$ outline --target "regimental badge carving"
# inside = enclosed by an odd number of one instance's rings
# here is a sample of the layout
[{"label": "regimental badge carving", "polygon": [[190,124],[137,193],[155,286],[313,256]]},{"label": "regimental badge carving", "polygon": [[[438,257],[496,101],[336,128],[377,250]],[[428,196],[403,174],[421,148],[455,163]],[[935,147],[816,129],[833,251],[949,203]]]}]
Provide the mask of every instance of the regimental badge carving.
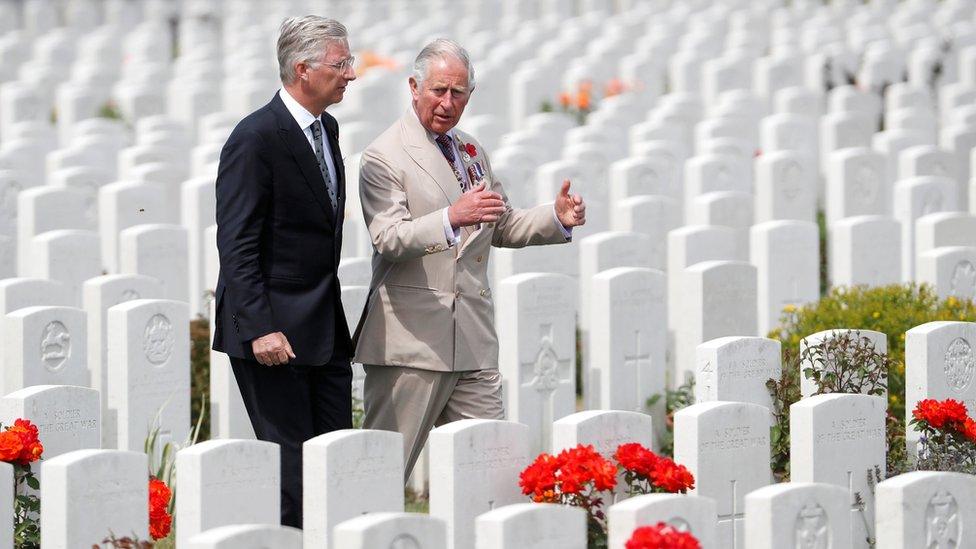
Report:
[{"label": "regimental badge carving", "polygon": [[147,323],[144,334],[144,349],[147,360],[151,363],[158,366],[164,364],[169,358],[172,352],[174,342],[173,329],[169,320],[163,314],[155,314]]},{"label": "regimental badge carving", "polygon": [[934,190],[930,190],[924,194],[921,210],[923,215],[928,214],[944,210],[943,209],[942,205],[943,201],[942,193]]},{"label": "regimental badge carving", "polygon": [[40,349],[41,359],[47,369],[53,372],[60,370],[64,365],[70,356],[71,348],[71,340],[69,331],[64,324],[58,321],[51,321],[44,329],[41,336]]},{"label": "regimental badge carving", "polygon": [[783,169],[781,177],[782,185],[782,195],[788,200],[792,201],[800,194],[803,188],[802,175],[802,169],[796,161],[790,160]]},{"label": "regimental badge carving", "polygon": [[798,513],[795,524],[795,536],[794,547],[798,549],[829,549],[830,533],[827,514],[819,504],[810,501]]},{"label": "regimental badge carving", "polygon": [[670,525],[675,529],[681,532],[690,532],[691,530],[690,524],[684,519],[680,517],[672,517],[665,522]]},{"label": "regimental badge carving", "polygon": [[663,191],[659,188],[661,179],[660,175],[656,169],[648,168],[642,171],[638,179],[639,184],[639,188],[638,192],[653,194],[659,194]]},{"label": "regimental badge carving", "polygon": [[954,268],[950,282],[950,295],[965,298],[971,298],[976,296],[976,268],[970,261],[964,260],[958,263]]},{"label": "regimental badge carving", "polygon": [[971,385],[976,367],[976,357],[969,342],[963,338],[955,338],[947,347],[944,364],[944,371],[947,385],[952,389],[958,392],[963,392]]},{"label": "regimental badge carving", "polygon": [[876,199],[878,192],[878,175],[872,167],[866,164],[862,164],[856,168],[853,180],[853,188],[859,200],[864,203],[871,203]]},{"label": "regimental badge carving", "polygon": [[140,295],[139,292],[133,289],[125,289],[121,294],[119,300],[116,304],[118,304],[133,300],[140,299]]},{"label": "regimental badge carving", "polygon": [[557,389],[559,384],[558,367],[558,357],[553,348],[552,341],[548,336],[541,340],[541,347],[535,359],[533,371],[534,377],[529,383],[538,393],[547,394],[551,393]]},{"label": "regimental badge carving", "polygon": [[958,512],[958,505],[954,497],[945,490],[941,490],[932,497],[928,504],[925,519],[925,549],[958,549],[962,529],[961,518]]},{"label": "regimental badge carving", "polygon": [[391,542],[388,549],[422,549],[420,543],[412,536],[408,534],[401,534],[394,538]]}]

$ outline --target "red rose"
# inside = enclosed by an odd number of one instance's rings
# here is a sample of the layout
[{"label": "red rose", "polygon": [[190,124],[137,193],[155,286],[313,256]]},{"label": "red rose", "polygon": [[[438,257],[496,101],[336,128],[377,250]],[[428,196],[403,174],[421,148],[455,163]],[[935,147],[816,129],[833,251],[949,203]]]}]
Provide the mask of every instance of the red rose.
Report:
[{"label": "red rose", "polygon": [[968,418],[964,421],[960,431],[963,436],[970,441],[976,443],[976,422],[972,418]]},{"label": "red rose", "polygon": [[660,522],[653,526],[643,526],[636,529],[625,545],[625,549],[701,549],[698,541],[691,533],[679,531],[667,523]]},{"label": "red rose", "polygon": [[149,509],[149,528],[151,536],[156,540],[166,537],[169,533],[172,523],[172,517],[168,512],[168,507],[172,494],[170,488],[161,480],[151,477],[149,480],[149,496],[148,501]]},{"label": "red rose", "polygon": [[158,540],[168,536],[172,525],[172,516],[167,514],[156,518],[151,518],[149,525],[149,530],[150,534],[154,540]]},{"label": "red rose", "polygon": [[476,157],[477,155],[477,150],[476,148],[473,144],[469,143],[464,145],[465,152],[472,158]]},{"label": "red rose", "polygon": [[659,458],[652,474],[652,483],[657,487],[671,493],[684,493],[688,490],[694,488],[694,476],[683,465],[679,465],[669,458]]},{"label": "red rose", "polygon": [[620,445],[615,453],[614,457],[621,467],[628,471],[632,472],[645,479],[649,478],[653,470],[658,459],[658,456],[638,443],[627,443],[629,444]]},{"label": "red rose", "polygon": [[941,429],[963,424],[968,417],[968,413],[965,405],[959,401],[952,399],[947,399],[941,402],[933,399],[924,399],[918,402],[912,416],[917,420],[926,422],[931,427],[935,429]]},{"label": "red rose", "polygon": [[543,453],[538,456],[535,461],[524,470],[520,475],[519,485],[522,489],[523,494],[541,497],[548,491],[554,490],[556,485],[556,472],[559,467],[559,460],[550,454]]}]

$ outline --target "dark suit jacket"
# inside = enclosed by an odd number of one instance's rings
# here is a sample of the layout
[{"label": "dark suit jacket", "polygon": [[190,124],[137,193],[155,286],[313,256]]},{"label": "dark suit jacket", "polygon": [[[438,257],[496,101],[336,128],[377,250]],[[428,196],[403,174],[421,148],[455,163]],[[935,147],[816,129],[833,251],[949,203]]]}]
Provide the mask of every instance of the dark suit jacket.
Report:
[{"label": "dark suit jacket", "polygon": [[296,356],[293,364],[320,365],[328,362],[337,348],[348,354],[351,344],[341,304],[339,283],[336,272],[340,256],[345,189],[344,168],[339,148],[337,120],[323,112],[322,119],[333,156],[338,182],[338,214],[334,213],[314,154],[302,130],[277,94],[271,102],[243,119],[230,135],[221,152],[216,183],[216,218],[220,271],[216,291],[214,349],[238,358],[253,359],[250,340],[279,330],[285,334]]}]

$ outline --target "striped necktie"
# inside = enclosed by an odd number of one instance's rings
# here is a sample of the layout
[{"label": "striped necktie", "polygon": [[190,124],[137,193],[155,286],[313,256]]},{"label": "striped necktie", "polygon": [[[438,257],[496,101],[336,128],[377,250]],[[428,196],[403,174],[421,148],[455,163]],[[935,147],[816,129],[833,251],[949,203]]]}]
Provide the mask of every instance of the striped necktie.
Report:
[{"label": "striped necktie", "polygon": [[324,156],[324,149],[322,137],[322,129],[320,120],[317,117],[311,126],[311,130],[313,137],[314,149],[318,164],[319,169],[327,188],[332,207],[334,213],[337,209],[337,195],[335,185],[329,174],[328,165]]}]

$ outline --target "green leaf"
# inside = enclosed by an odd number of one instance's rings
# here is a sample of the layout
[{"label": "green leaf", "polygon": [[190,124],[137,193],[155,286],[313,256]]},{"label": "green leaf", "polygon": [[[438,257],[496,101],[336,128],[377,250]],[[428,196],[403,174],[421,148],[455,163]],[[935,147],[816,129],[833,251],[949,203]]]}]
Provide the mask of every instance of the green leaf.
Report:
[{"label": "green leaf", "polygon": [[29,487],[35,490],[40,490],[40,484],[36,477],[31,475],[26,478],[26,482]]}]

